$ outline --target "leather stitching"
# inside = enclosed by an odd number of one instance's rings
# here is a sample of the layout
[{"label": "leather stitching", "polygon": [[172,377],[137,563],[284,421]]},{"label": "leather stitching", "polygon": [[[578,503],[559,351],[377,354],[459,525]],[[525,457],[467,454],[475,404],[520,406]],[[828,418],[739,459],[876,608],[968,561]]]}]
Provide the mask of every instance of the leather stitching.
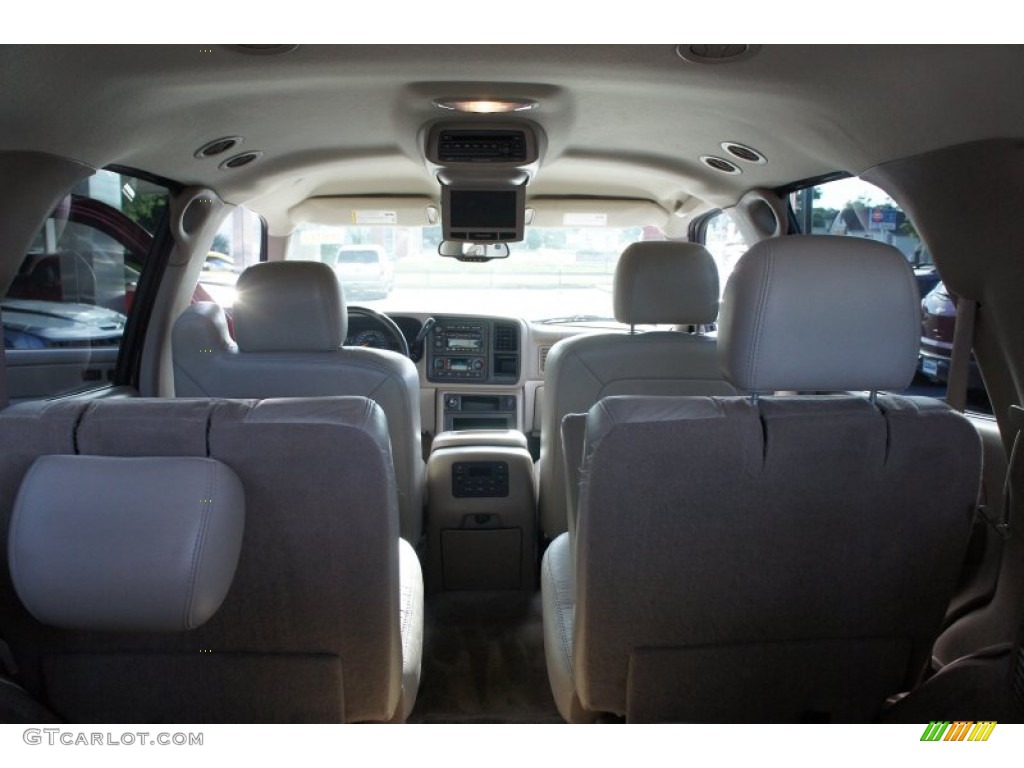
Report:
[{"label": "leather stitching", "polygon": [[767,298],[773,274],[774,257],[771,251],[771,246],[768,246],[764,262],[763,273],[760,292],[756,304],[756,311],[753,329],[753,336],[748,357],[748,374],[747,378],[750,390],[755,391],[760,388],[754,385],[758,365],[761,343],[763,335],[763,325],[767,307]]},{"label": "leather stitching", "polygon": [[556,620],[562,647],[562,651],[568,662],[569,677],[575,687],[574,673],[572,661],[572,652],[571,639],[567,637],[566,628],[564,618],[564,604],[560,598],[560,590],[558,582],[554,574],[554,570],[549,557],[546,561],[546,566],[549,577],[549,581],[552,585],[553,596],[556,609]]},{"label": "leather stitching", "polygon": [[208,502],[200,501],[200,518],[199,525],[193,545],[193,554],[186,598],[184,618],[184,628],[189,629],[193,628],[193,619],[194,601],[201,560],[210,519],[212,515],[213,503],[216,483],[215,466],[211,461],[207,469],[206,498],[211,500]]}]

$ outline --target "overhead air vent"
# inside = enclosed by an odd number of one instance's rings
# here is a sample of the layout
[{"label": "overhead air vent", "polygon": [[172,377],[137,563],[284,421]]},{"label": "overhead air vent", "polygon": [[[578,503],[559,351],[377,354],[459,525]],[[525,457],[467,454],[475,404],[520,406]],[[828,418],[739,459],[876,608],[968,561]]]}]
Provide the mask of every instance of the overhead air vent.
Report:
[{"label": "overhead air vent", "polygon": [[518,341],[519,329],[517,325],[502,323],[495,324],[495,352],[517,352],[519,345]]},{"label": "overhead air vent", "polygon": [[299,46],[296,44],[270,44],[268,45],[226,45],[227,48],[236,52],[249,55],[260,56],[268,56],[284,54],[294,50]]},{"label": "overhead air vent", "polygon": [[735,164],[720,157],[704,155],[700,157],[701,162],[710,168],[729,175],[738,175],[742,173],[741,169]]},{"label": "overhead air vent", "polygon": [[549,346],[541,346],[538,351],[538,370],[542,375],[545,371],[546,363],[551,347]]},{"label": "overhead air vent", "polygon": [[700,44],[681,44],[676,46],[676,52],[678,56],[689,63],[700,64],[725,64],[739,62],[750,58],[760,50],[761,45],[745,44],[720,44],[716,45]]},{"label": "overhead air vent", "polygon": [[222,170],[232,170],[246,166],[259,159],[263,155],[263,151],[250,151],[235,155],[222,162],[218,167]]},{"label": "overhead air vent", "polygon": [[734,157],[745,162],[755,164],[762,165],[767,163],[767,159],[763,154],[749,146],[733,142],[726,141],[721,143],[722,149]]},{"label": "overhead air vent", "polygon": [[234,148],[243,141],[243,137],[239,136],[230,136],[213,140],[205,144],[194,153],[194,157],[198,159],[205,159],[218,156]]}]

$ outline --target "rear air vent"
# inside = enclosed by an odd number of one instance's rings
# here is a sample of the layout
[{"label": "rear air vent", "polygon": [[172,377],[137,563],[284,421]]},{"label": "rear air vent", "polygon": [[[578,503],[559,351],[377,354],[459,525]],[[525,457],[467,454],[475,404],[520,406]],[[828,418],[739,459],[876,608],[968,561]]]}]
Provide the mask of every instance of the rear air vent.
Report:
[{"label": "rear air vent", "polygon": [[676,46],[676,54],[685,61],[695,64],[723,64],[739,62],[748,59],[757,53],[761,46],[750,44],[719,44],[715,45],[703,44],[681,44]]},{"label": "rear air vent", "polygon": [[222,162],[218,167],[222,170],[231,170],[243,167],[250,164],[263,156],[263,151],[249,151],[234,156]]},{"label": "rear air vent", "polygon": [[754,164],[765,164],[767,161],[766,157],[758,151],[748,146],[734,142],[722,142],[721,146],[723,150],[739,160]]},{"label": "rear air vent", "polygon": [[194,153],[194,157],[198,159],[206,159],[220,155],[232,149],[242,142],[243,138],[239,136],[231,136],[214,140],[202,146]]},{"label": "rear air vent", "polygon": [[713,169],[720,172],[731,175],[737,175],[742,173],[741,169],[733,163],[720,157],[704,155],[700,157],[701,162]]},{"label": "rear air vent", "polygon": [[441,132],[438,141],[437,154],[442,163],[528,162],[527,153],[528,142],[525,132],[520,130],[446,130]]},{"label": "rear air vent", "polygon": [[495,325],[495,352],[514,352],[518,351],[518,326],[509,324],[499,323]]},{"label": "rear air vent", "polygon": [[550,346],[543,346],[539,348],[538,355],[538,368],[540,373],[543,374],[545,370],[547,358],[551,348]]}]

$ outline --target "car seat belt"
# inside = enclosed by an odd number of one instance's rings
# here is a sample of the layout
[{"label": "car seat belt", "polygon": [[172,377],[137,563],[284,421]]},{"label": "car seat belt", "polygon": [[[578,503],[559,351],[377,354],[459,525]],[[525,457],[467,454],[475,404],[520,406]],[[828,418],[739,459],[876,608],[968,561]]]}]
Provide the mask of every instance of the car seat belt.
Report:
[{"label": "car seat belt", "polygon": [[[970,358],[973,350],[978,302],[958,296],[956,304],[957,313],[951,355],[946,402],[952,408],[960,412],[965,410],[970,367]],[[1001,515],[995,520],[989,515],[984,503],[979,504],[978,511],[991,526],[1004,538],[1009,538],[1011,532],[1010,521],[1014,503],[1014,488],[1021,488],[1024,483],[1024,440],[1021,435],[1024,430],[1024,408],[1015,405],[1010,407],[1008,422],[1011,438],[1007,468],[1003,486]]]},{"label": "car seat belt", "polygon": [[[6,355],[4,348],[0,346],[0,410],[6,408],[9,403],[6,379],[7,366]],[[3,329],[2,318],[0,318],[0,336],[3,335]]]},{"label": "car seat belt", "polygon": [[946,402],[952,408],[961,412],[965,410],[970,366],[970,359],[973,347],[976,314],[978,303],[958,295],[956,305],[956,317],[949,369]]},{"label": "car seat belt", "polygon": [[9,647],[6,642],[0,639],[0,676],[4,676],[12,678],[17,677],[18,669]]},{"label": "car seat belt", "polygon": [[1011,445],[1003,487],[1001,514],[997,520],[988,514],[985,504],[978,506],[977,511],[991,527],[1005,539],[1009,538],[1011,531],[1011,519],[1016,497],[1015,488],[1018,492],[1024,485],[1024,408],[1014,405],[1009,408],[1009,429],[1012,436]]}]

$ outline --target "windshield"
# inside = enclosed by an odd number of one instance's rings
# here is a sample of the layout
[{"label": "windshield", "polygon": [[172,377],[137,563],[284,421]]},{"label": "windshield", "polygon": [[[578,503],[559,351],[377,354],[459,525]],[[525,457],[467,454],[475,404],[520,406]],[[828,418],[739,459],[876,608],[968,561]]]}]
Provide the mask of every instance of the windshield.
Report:
[{"label": "windshield", "polygon": [[[336,269],[348,303],[366,304],[379,311],[446,312],[518,316],[533,321],[612,321],[612,280],[618,257],[627,245],[645,239],[665,239],[656,227],[611,228],[593,227],[527,228],[524,242],[511,244],[511,257],[483,263],[467,263],[438,255],[441,227],[344,227],[304,226],[291,235],[287,259],[323,261]],[[382,268],[371,273],[357,274],[342,264],[355,261],[354,254],[383,252]]]}]

